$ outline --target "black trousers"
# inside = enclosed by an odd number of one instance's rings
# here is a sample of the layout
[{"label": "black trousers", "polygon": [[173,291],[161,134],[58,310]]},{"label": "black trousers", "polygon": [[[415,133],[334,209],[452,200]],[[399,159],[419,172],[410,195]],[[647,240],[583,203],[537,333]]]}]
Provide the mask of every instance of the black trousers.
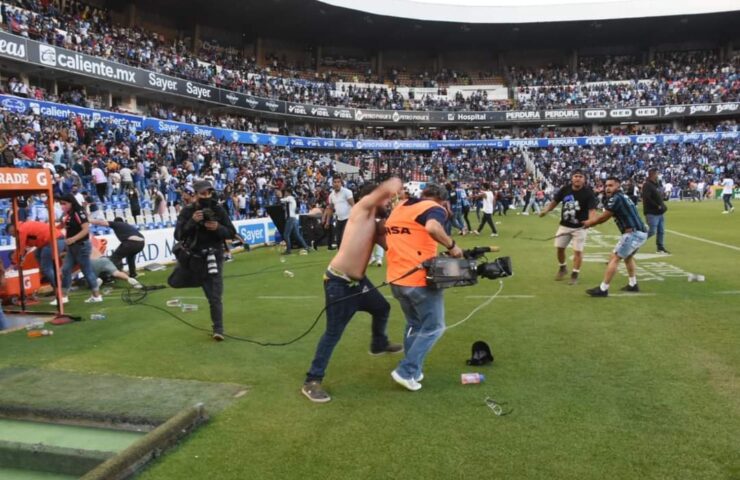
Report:
[{"label": "black trousers", "polygon": [[492,233],[496,234],[497,232],[494,222],[492,220],[492,214],[487,213],[483,213],[483,217],[480,224],[478,229],[478,233],[482,233],[482,229],[486,224],[490,225],[490,227],[492,231]]},{"label": "black trousers", "polygon": [[218,274],[208,274],[206,260],[206,255],[199,255],[190,259],[187,263],[178,260],[176,267],[168,279],[169,286],[176,289],[181,288],[190,288],[201,287],[203,290],[209,303],[213,332],[223,334],[223,252],[219,251],[214,255],[216,255],[218,266]]},{"label": "black trousers", "polygon": [[468,216],[470,212],[470,207],[468,206],[463,206],[462,209],[463,214],[465,222],[467,226],[468,231],[472,231],[471,225]]},{"label": "black trousers", "polygon": [[728,211],[733,208],[733,206],[731,200],[733,195],[731,194],[723,194],[723,198],[724,208],[725,211]]},{"label": "black trousers", "polygon": [[110,259],[119,271],[123,270],[122,260],[125,258],[128,266],[129,276],[136,277],[136,256],[145,248],[145,241],[124,240],[119,246],[111,255]]},{"label": "black trousers", "polygon": [[105,183],[99,183],[95,185],[96,187],[96,192],[98,197],[101,202],[104,202],[105,200],[108,185],[107,182],[103,182]]},{"label": "black trousers", "polygon": [[336,222],[336,226],[334,229],[335,239],[336,241],[337,247],[338,249],[340,245],[341,247],[341,243],[343,235],[347,222],[347,220],[337,220]]}]

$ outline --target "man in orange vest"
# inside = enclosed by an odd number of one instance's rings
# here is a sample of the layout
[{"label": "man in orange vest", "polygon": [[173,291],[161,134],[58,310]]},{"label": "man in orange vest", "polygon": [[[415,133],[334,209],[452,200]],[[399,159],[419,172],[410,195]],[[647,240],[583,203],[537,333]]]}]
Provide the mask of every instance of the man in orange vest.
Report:
[{"label": "man in orange vest", "polygon": [[441,205],[445,201],[446,191],[441,186],[430,184],[421,192],[421,199],[409,199],[397,206],[386,221],[387,267],[386,281],[390,283],[393,295],[400,303],[407,322],[404,339],[404,357],[391,375],[395,381],[409,390],[414,391],[421,389],[423,376],[422,367],[426,356],[445,330],[443,290],[427,287],[425,271],[421,268],[410,274],[423,262],[437,255],[437,244],[442,245],[452,257],[459,258],[463,256],[462,251],[444,229],[447,213]]},{"label": "man in orange vest", "polygon": [[343,236],[342,242],[335,257],[331,261],[324,276],[324,286],[326,302],[326,330],[319,341],[314,358],[301,390],[302,394],[314,403],[325,403],[332,400],[321,384],[332,353],[349,321],[357,311],[365,311],[372,315],[372,341],[370,349],[370,355],[377,355],[402,352],[402,345],[390,343],[386,334],[386,328],[390,310],[390,306],[365,275],[373,247],[376,242],[383,246],[385,237],[382,227],[382,222],[376,222],[376,217],[381,217],[381,211],[391,198],[401,192],[402,184],[399,179],[393,178],[381,184],[365,195],[351,208]]}]

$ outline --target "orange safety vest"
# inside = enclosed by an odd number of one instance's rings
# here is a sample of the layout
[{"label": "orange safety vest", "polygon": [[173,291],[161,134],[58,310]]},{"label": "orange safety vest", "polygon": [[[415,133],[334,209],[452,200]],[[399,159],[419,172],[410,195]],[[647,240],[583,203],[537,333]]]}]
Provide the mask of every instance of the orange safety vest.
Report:
[{"label": "orange safety vest", "polygon": [[391,213],[385,224],[386,234],[386,242],[388,247],[387,258],[387,272],[386,281],[402,286],[421,287],[426,286],[426,271],[422,269],[402,279],[396,280],[424,261],[435,256],[437,252],[437,243],[426,230],[425,226],[418,223],[416,218],[431,208],[437,207],[442,208],[436,202],[429,200],[423,200],[407,206],[408,201],[398,205]]}]

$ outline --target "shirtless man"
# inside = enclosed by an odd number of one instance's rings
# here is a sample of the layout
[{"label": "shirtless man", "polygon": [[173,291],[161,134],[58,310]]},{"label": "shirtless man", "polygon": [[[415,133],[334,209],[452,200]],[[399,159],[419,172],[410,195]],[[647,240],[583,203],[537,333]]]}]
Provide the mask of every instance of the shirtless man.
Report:
[{"label": "shirtless man", "polygon": [[[385,231],[383,222],[376,222],[376,217],[383,217],[384,206],[403,188],[400,179],[392,178],[365,194],[352,209],[344,233],[343,240],[336,255],[332,260],[324,276],[324,286],[327,309],[326,314],[327,319],[326,330],[318,343],[317,350],[301,391],[311,402],[322,403],[330,402],[331,398],[321,384],[332,353],[349,321],[358,310],[372,314],[372,341],[370,349],[370,355],[380,355],[388,353],[401,353],[403,345],[390,343],[386,334],[386,329],[390,310],[390,306],[365,275],[373,247],[376,242],[385,248]],[[353,297],[342,300],[346,296]]]}]

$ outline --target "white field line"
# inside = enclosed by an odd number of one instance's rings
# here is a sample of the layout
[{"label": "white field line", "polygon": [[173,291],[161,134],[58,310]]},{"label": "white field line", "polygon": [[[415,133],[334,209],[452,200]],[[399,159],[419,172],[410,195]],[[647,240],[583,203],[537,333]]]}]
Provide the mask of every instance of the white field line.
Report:
[{"label": "white field line", "polygon": [[733,250],[740,251],[740,247],[726,244],[702,238],[681,233],[676,231],[670,230],[666,230],[666,232],[683,237],[694,240]]},{"label": "white field line", "polygon": [[319,297],[316,295],[310,295],[306,296],[258,296],[257,299],[272,300],[294,300],[313,299]]},{"label": "white field line", "polygon": [[733,291],[724,291],[716,292],[716,294],[721,295],[740,295],[740,290],[735,290]]},{"label": "white field line", "polygon": [[[507,299],[505,298],[514,299],[531,298],[535,298],[535,295],[500,295],[496,298]],[[470,295],[465,297],[467,299],[483,299],[490,298],[490,295]]]},{"label": "white field line", "polygon": [[655,296],[658,294],[652,293],[625,293],[611,294],[610,292],[609,297],[640,297]]}]

